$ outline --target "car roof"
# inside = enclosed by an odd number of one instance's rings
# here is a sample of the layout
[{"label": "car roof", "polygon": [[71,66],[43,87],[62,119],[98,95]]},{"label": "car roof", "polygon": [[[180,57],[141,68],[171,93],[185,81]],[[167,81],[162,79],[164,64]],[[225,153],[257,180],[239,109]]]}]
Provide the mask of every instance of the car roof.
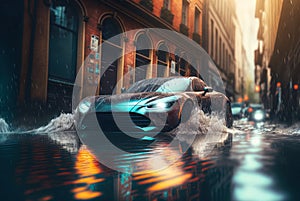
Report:
[{"label": "car roof", "polygon": [[158,77],[146,79],[140,80],[141,81],[149,80],[147,81],[153,80],[165,80],[178,79],[182,78],[186,79],[190,79],[191,81],[195,79],[199,79],[204,82],[204,80],[198,77],[194,76],[185,77],[183,76],[172,76],[170,77]]},{"label": "car roof", "polygon": [[230,104],[232,105],[230,106],[235,107],[242,107],[242,103],[236,102],[234,102]]}]

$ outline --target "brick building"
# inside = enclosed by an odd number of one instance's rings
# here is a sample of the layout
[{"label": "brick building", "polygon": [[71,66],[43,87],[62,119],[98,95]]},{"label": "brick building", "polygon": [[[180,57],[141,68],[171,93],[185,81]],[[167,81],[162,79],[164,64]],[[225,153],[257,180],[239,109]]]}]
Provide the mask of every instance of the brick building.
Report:
[{"label": "brick building", "polygon": [[[93,80],[101,71],[100,65],[94,63],[91,68],[85,70],[87,81],[97,85],[99,94],[110,94],[116,84],[116,93],[120,93],[121,88],[130,86],[130,82],[126,81],[118,82],[131,68],[135,68],[141,65],[148,65],[147,69],[141,74],[139,79],[161,76],[171,76],[171,63],[176,66],[176,71],[182,75],[197,75],[189,64],[192,58],[185,51],[188,47],[181,46],[175,41],[152,38],[146,32],[141,32],[130,35],[121,35],[126,31],[147,28],[161,28],[180,32],[192,39],[198,44],[202,44],[202,21],[203,5],[201,0],[122,0],[105,1],[101,0],[32,0],[26,1],[15,0],[2,2],[1,11],[10,10],[10,12],[2,12],[3,18],[7,19],[6,26],[12,31],[2,36],[1,41],[7,41],[3,51],[11,49],[15,50],[13,57],[17,62],[12,73],[5,68],[3,74],[15,77],[16,85],[9,98],[12,110],[17,106],[17,102],[21,104],[36,102],[54,106],[65,111],[70,111],[70,107],[75,78],[85,60],[90,56],[95,44],[100,44],[115,35],[121,34],[119,41],[109,45],[121,54],[125,50],[132,50],[132,54],[125,55],[113,63],[100,81]],[[134,52],[140,40],[148,41],[153,49],[146,52]],[[169,51],[178,52],[179,58],[167,53]],[[97,57],[101,54],[101,50],[97,50],[93,56]],[[165,69],[155,68],[156,64],[164,65]],[[197,61],[195,68],[200,69],[200,62]],[[132,82],[138,81],[136,75]],[[3,86],[7,85],[11,81],[6,81]],[[14,27],[12,23],[19,25]],[[8,88],[3,92],[9,92]],[[63,104],[57,105],[58,101]]]}]

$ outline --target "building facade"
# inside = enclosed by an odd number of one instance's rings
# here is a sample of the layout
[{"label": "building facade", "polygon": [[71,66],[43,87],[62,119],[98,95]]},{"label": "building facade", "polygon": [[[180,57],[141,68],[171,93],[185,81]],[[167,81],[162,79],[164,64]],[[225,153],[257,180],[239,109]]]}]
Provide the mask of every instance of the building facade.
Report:
[{"label": "building facade", "polygon": [[[97,0],[53,0],[49,1],[35,0],[24,1],[14,0],[3,3],[1,7],[1,14],[7,21],[6,27],[12,33],[6,33],[0,39],[8,42],[1,52],[14,51],[5,57],[8,65],[14,65],[10,68],[1,68],[1,76],[5,74],[15,78],[2,82],[3,86],[9,85],[13,80],[16,84],[14,92],[10,94],[6,101],[12,103],[11,107],[15,108],[19,104],[36,102],[49,105],[53,108],[65,111],[71,111],[72,94],[75,79],[83,64],[88,60],[90,64],[83,69],[84,78],[83,83],[98,86],[97,94],[105,94],[120,93],[122,88],[128,88],[132,83],[145,78],[172,76],[171,65],[175,66],[176,72],[183,76],[198,75],[196,71],[200,71],[200,62],[196,61],[193,69],[190,64],[193,59],[186,51],[187,47],[167,38],[163,39],[153,38],[143,31],[128,35],[124,35],[127,31],[153,27],[177,31],[185,35],[200,45],[202,44],[203,1],[199,0],[113,0],[109,1]],[[102,62],[106,62],[101,56],[101,52],[96,47],[115,35],[121,35],[117,40],[108,42],[108,46],[122,56],[111,64],[106,72],[101,72],[101,63],[97,63],[97,58]],[[133,76],[131,80],[122,80],[122,77],[132,69],[138,68],[140,66],[147,66]],[[135,51],[141,41],[149,44],[153,50],[145,51]],[[1,90],[5,93],[11,91],[1,86]],[[8,19],[21,26],[14,27]],[[133,54],[121,55],[125,50]],[[178,52],[179,57],[174,55],[167,52]],[[7,12],[12,8],[18,8],[13,12]],[[158,69],[157,64],[166,67]],[[11,56],[19,63],[12,62]],[[100,72],[104,75],[99,78]],[[86,95],[82,93],[82,98]],[[59,101],[62,105],[57,105]]]},{"label": "building facade", "polygon": [[277,33],[282,4],[283,1],[281,0],[272,1],[268,0],[267,1],[257,0],[256,5],[255,17],[259,19],[259,29],[257,35],[258,43],[258,47],[255,51],[255,79],[256,91],[259,92],[261,102],[264,104],[265,108],[270,108],[269,92],[270,82],[271,81],[269,64],[274,50]]},{"label": "building facade", "polygon": [[235,45],[234,49],[235,55],[235,60],[234,79],[234,88],[235,96],[236,100],[240,100],[238,101],[244,100],[244,96],[245,80],[244,76],[245,74],[245,70],[250,66],[248,65],[247,64],[247,60],[246,51],[243,44],[243,36],[240,24],[238,20],[235,20],[234,22],[236,30],[235,33]]},{"label": "building facade", "polygon": [[221,76],[226,86],[226,95],[234,100],[236,95],[235,90],[235,85],[237,85],[235,77],[236,66],[235,53],[235,42],[236,28],[235,22],[237,21],[235,4],[234,0],[221,1],[217,0],[206,0],[204,3],[204,23],[203,32],[204,41],[203,46],[212,58],[217,66]]},{"label": "building facade", "polygon": [[260,23],[259,30],[257,35],[259,42],[258,48],[255,53],[256,77],[256,83],[260,89],[260,97],[266,108],[270,108],[272,116],[281,120],[289,122],[299,118],[299,100],[298,89],[300,73],[299,75],[300,37],[299,38],[300,33],[299,22],[300,16],[299,12],[300,8],[300,2],[296,1],[278,0],[274,1],[266,0],[265,1],[257,0],[255,17],[259,18]]}]

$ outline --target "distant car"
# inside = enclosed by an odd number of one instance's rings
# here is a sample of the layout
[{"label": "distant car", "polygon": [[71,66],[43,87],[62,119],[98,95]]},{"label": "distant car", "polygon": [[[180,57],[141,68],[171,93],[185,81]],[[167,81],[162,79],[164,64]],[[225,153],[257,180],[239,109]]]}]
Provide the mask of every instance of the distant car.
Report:
[{"label": "distant car", "polygon": [[267,116],[266,111],[264,109],[263,105],[259,104],[250,104],[246,111],[248,118],[249,121],[261,122],[266,120]]},{"label": "distant car", "polygon": [[211,105],[212,100],[220,104],[218,108],[222,111],[226,111],[225,118],[226,126],[231,127],[233,123],[230,100],[224,94],[215,91],[210,87],[208,87],[204,81],[197,77],[169,77],[167,78],[157,78],[142,80],[135,83],[127,90],[123,93],[110,96],[103,96],[87,97],[80,102],[76,110],[76,123],[77,129],[83,130],[96,128],[91,119],[95,114],[102,130],[113,132],[117,131],[121,127],[130,131],[145,133],[160,130],[166,132],[173,130],[182,122],[188,121],[197,103],[205,113],[210,113],[212,108]]},{"label": "distant car", "polygon": [[243,117],[243,111],[242,113],[243,105],[244,104],[240,103],[234,102],[236,103],[232,103],[231,106],[232,113],[233,119],[239,119]]}]

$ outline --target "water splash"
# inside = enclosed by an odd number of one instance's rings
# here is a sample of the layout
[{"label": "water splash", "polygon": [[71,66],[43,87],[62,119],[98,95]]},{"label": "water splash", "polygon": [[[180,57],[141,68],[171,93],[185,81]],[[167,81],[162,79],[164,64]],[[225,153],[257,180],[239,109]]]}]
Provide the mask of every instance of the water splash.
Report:
[{"label": "water splash", "polygon": [[4,119],[0,118],[0,133],[8,133],[9,131],[9,126]]},{"label": "water splash", "polygon": [[[216,114],[206,115],[200,108],[196,108],[193,113],[188,122],[183,124],[180,124],[173,134],[176,134],[176,136],[180,141],[184,141],[191,145],[192,142],[192,147],[196,154],[202,157],[210,153],[215,146],[219,143],[223,143],[226,139],[228,135],[228,130],[225,124],[225,120],[224,115]],[[190,141],[193,140],[193,142]]]},{"label": "water splash", "polygon": [[74,115],[69,113],[67,114],[62,113],[59,117],[56,118],[51,120],[48,125],[41,127],[37,129],[32,130],[31,132],[36,133],[42,134],[43,133],[50,133],[66,131],[70,130],[74,130]]},{"label": "water splash", "polygon": [[287,126],[283,124],[274,125],[270,124],[269,127],[273,126],[272,127],[272,129],[271,133],[281,135],[296,135],[294,136],[300,135],[300,122],[297,122],[290,126]]},{"label": "water splash", "polygon": [[80,141],[76,133],[72,132],[53,132],[48,135],[50,139],[54,141],[58,144],[62,146],[62,148],[66,150],[71,153],[76,153],[79,149],[80,145]]}]

